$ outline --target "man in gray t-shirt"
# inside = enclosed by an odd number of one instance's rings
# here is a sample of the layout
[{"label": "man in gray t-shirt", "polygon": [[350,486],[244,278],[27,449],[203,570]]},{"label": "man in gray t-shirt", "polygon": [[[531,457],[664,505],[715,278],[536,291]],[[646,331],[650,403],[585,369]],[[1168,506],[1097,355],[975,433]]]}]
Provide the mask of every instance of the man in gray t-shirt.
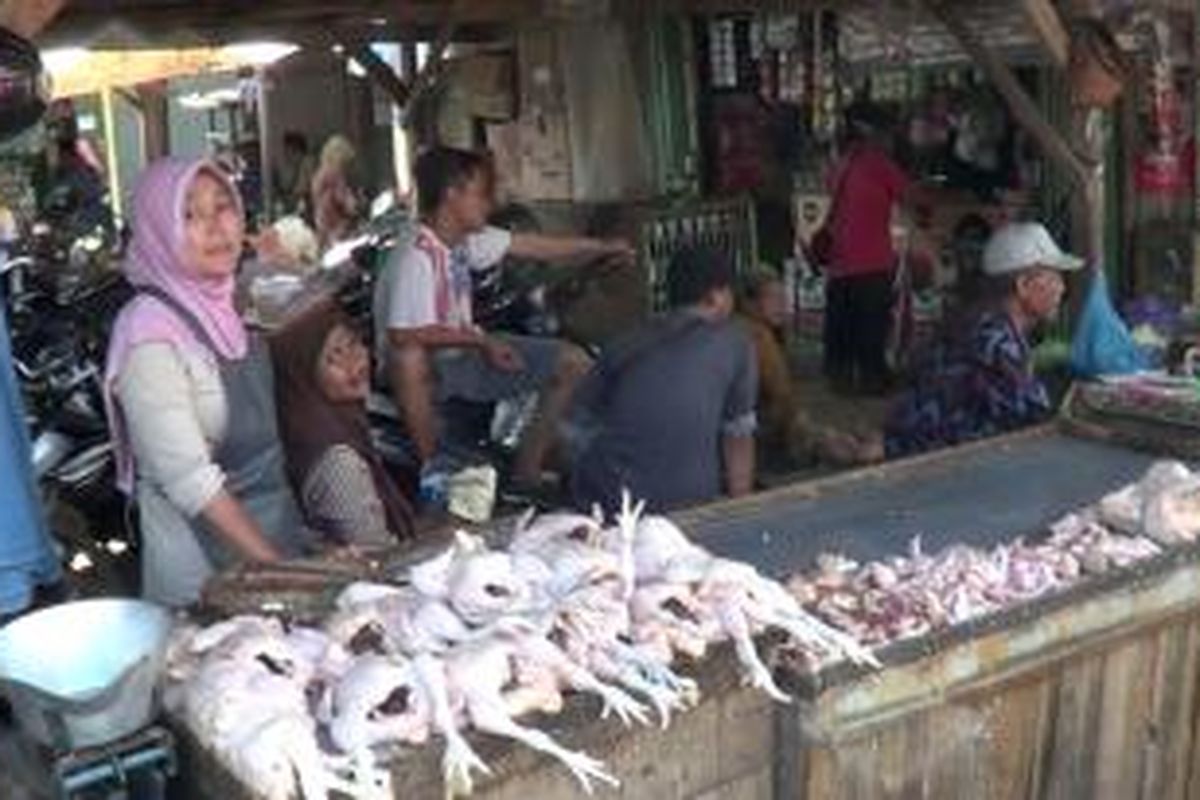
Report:
[{"label": "man in gray t-shirt", "polygon": [[751,492],[754,476],[754,434],[756,426],[757,376],[753,345],[743,329],[730,319],[734,303],[732,270],[726,257],[715,250],[697,248],[679,252],[668,269],[668,293],[673,310],[607,350],[578,392],[568,427],[575,456],[571,488],[577,506],[586,509],[596,502],[609,511],[618,507],[623,487],[656,512],[709,501],[721,496],[723,474],[725,494],[735,496]]}]

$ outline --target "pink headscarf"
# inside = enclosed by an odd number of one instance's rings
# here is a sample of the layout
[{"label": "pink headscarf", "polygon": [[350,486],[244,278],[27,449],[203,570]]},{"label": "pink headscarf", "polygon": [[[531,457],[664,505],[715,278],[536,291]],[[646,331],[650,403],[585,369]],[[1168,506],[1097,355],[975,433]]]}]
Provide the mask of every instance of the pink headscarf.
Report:
[{"label": "pink headscarf", "polygon": [[247,332],[234,306],[235,279],[232,275],[221,279],[203,279],[192,275],[184,256],[187,194],[199,172],[206,171],[225,184],[241,212],[240,196],[229,178],[210,161],[167,158],[150,165],[139,178],[134,193],[132,228],[134,232],[122,270],[133,287],[155,287],[191,311],[205,329],[217,352],[211,354],[208,347],[198,341],[185,321],[157,299],[145,296],[134,298],[120,313],[112,329],[106,362],[104,388],[106,407],[116,453],[118,487],[131,494],[134,481],[133,459],[128,436],[114,393],[115,384],[133,347],[152,341],[169,343],[179,349],[232,360],[243,358],[247,351]]}]

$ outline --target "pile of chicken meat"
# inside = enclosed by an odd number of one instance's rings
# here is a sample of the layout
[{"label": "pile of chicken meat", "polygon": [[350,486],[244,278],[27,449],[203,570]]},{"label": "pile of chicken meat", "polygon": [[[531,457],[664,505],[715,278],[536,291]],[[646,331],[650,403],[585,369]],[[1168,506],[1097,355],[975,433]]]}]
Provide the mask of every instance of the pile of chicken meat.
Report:
[{"label": "pile of chicken meat", "polygon": [[[909,553],[862,565],[838,553],[820,556],[815,572],[794,575],[787,586],[805,609],[871,648],[961,624],[1072,587],[1088,576],[1123,568],[1161,553],[1164,548],[1195,541],[1200,532],[1200,477],[1179,462],[1155,463],[1141,480],[1102,498],[1099,503],[1066,516],[1051,525],[1048,537],[1034,543],[1019,539],[985,550],[957,543],[932,554],[925,553],[919,537],[910,542]],[[810,668],[821,667],[823,655],[800,648],[794,654]]]},{"label": "pile of chicken meat", "polygon": [[665,517],[645,516],[627,500],[611,526],[599,515],[550,514],[522,519],[507,549],[490,549],[482,539],[462,533],[440,555],[412,567],[397,584],[354,583],[342,590],[334,613],[319,627],[290,626],[267,616],[238,616],[204,628],[182,628],[173,639],[167,657],[164,704],[235,778],[269,800],[298,797],[324,800],[331,791],[362,798],[392,798],[390,764],[402,748],[434,741],[443,748],[442,764],[447,793],[466,794],[490,770],[463,735],[468,728],[512,739],[558,760],[590,791],[595,784],[618,784],[603,763],[522,721],[529,712],[557,713],[569,691],[597,696],[602,716],[614,715],[626,724],[669,724],[672,715],[697,703],[697,684],[675,670],[677,655],[699,658],[714,644],[731,641],[748,683],[781,701],[788,701],[755,647],[754,636],[773,628],[821,659],[876,664],[871,654],[851,637],[804,611],[794,595],[747,564],[716,557],[695,544]]}]

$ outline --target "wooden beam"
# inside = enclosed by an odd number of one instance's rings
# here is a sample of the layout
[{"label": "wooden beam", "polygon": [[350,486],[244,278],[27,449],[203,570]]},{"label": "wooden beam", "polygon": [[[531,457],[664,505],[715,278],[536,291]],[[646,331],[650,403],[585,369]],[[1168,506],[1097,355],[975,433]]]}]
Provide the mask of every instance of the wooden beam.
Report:
[{"label": "wooden beam", "polygon": [[922,0],[931,14],[945,25],[971,59],[985,72],[1007,103],[1016,120],[1034,139],[1047,157],[1063,166],[1082,189],[1087,184],[1095,166],[1079,155],[1064,136],[1045,119],[1036,105],[1020,85],[1009,68],[976,34],[964,21],[950,0]]},{"label": "wooden beam", "polygon": [[411,112],[426,94],[436,86],[445,68],[444,54],[450,43],[457,28],[457,21],[452,17],[444,22],[437,39],[430,49],[427,61],[413,79],[410,86],[410,94],[401,114],[401,123],[406,126]]},{"label": "wooden beam", "polygon": [[385,92],[389,95],[396,106],[403,108],[407,103],[411,95],[411,87],[402,80],[391,66],[372,50],[368,43],[360,42],[347,47],[347,51],[363,68],[371,79]]},{"label": "wooden beam", "polygon": [[1066,67],[1069,56],[1069,37],[1058,13],[1050,0],[1021,0],[1025,14],[1043,47],[1057,66]]},{"label": "wooden beam", "polygon": [[[383,31],[386,38],[415,31],[437,31],[445,20],[451,3],[446,0],[344,0],[338,3],[303,0],[264,0],[252,3],[241,0],[219,0],[201,3],[194,0],[167,0],[158,4],[141,0],[74,0],[46,33],[53,41],[64,43],[88,41],[98,36],[103,43],[107,32],[116,32],[117,46],[132,47],[182,43],[191,45],[263,38],[317,37],[323,30],[327,36],[345,39],[349,33],[364,37]],[[540,16],[540,0],[488,0],[453,3],[459,27],[478,36],[503,25]]]},{"label": "wooden beam", "polygon": [[66,0],[5,0],[0,7],[0,26],[5,28],[27,39],[33,39],[45,29],[60,13],[66,5]]}]

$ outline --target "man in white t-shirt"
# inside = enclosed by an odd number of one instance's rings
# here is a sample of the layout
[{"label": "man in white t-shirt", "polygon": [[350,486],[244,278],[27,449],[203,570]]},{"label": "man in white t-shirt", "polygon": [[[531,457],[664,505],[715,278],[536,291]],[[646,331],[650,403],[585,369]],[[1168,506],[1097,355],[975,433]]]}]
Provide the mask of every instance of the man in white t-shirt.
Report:
[{"label": "man in white t-shirt", "polygon": [[430,459],[437,446],[435,402],[457,397],[484,403],[535,392],[540,394],[539,413],[526,436],[513,469],[516,483],[535,484],[574,389],[591,365],[583,351],[559,340],[487,334],[473,322],[471,272],[490,268],[508,255],[536,260],[569,262],[596,256],[634,256],[627,242],[510,232],[486,224],[493,205],[493,176],[490,161],[482,154],[449,148],[435,148],[419,156],[414,168],[421,222],[415,236],[389,265],[390,274],[385,276],[386,372],[394,398],[422,461]]}]

